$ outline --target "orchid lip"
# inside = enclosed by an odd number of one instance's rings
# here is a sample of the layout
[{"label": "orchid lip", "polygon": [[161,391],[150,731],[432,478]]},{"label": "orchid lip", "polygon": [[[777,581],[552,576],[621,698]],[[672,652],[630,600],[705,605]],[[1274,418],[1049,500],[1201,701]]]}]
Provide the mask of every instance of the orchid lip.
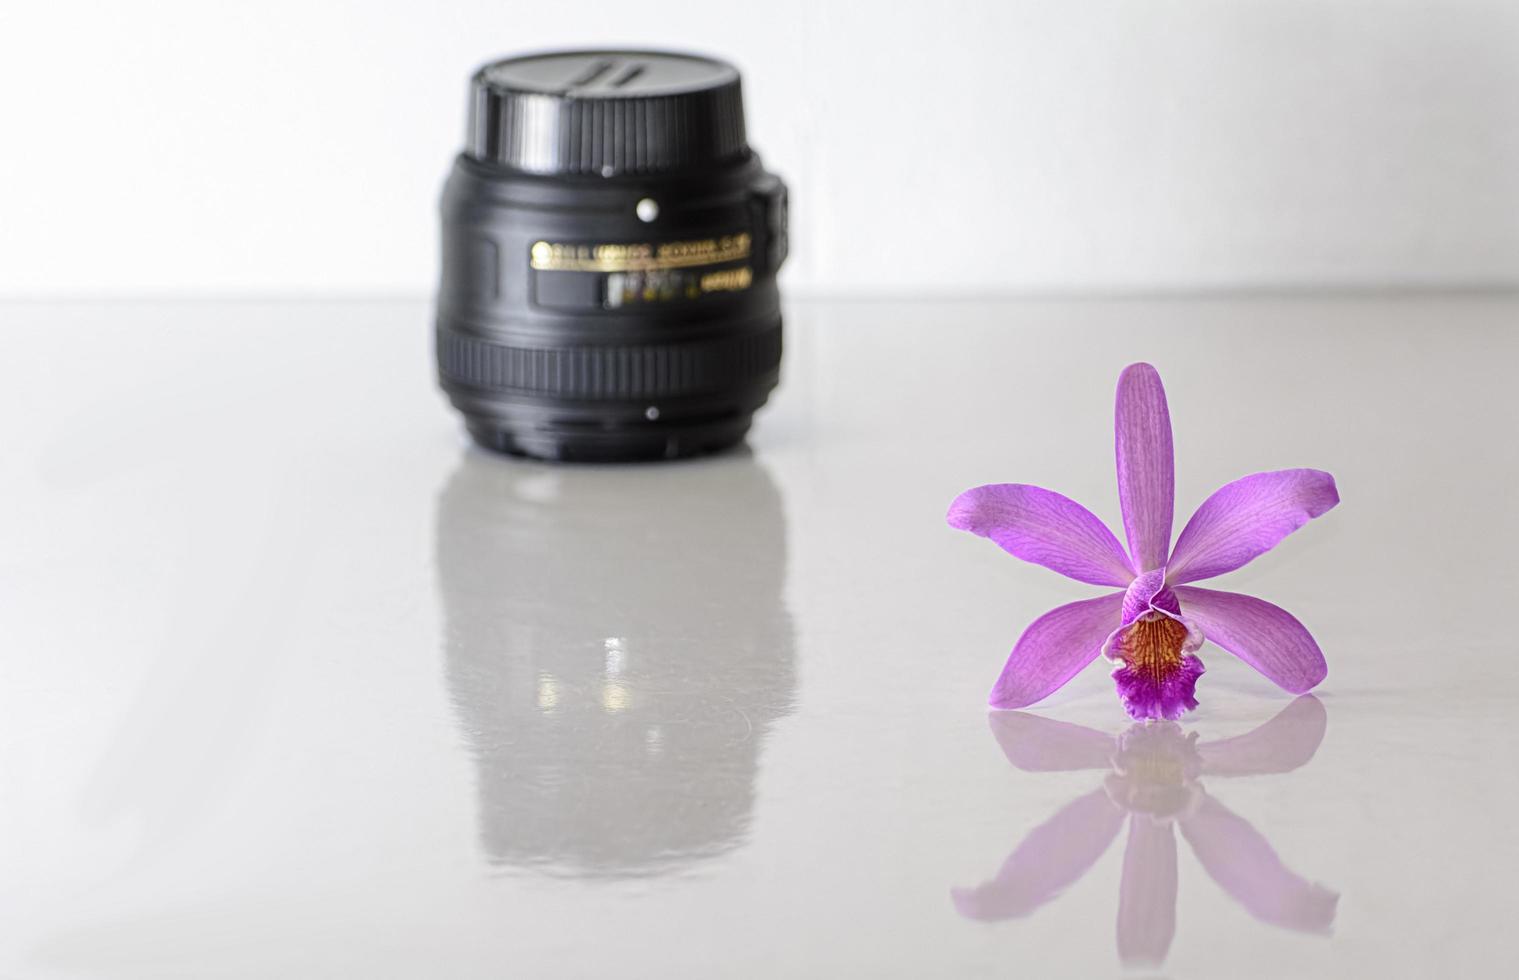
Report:
[{"label": "orchid lip", "polygon": [[1137,720],[1174,719],[1196,707],[1195,682],[1206,670],[1193,653],[1203,641],[1202,633],[1184,618],[1176,594],[1164,586],[1164,569],[1137,578],[1123,599],[1123,625],[1110,636],[1103,649],[1108,660],[1118,664],[1112,673],[1119,696],[1128,714]]},{"label": "orchid lip", "polygon": [[1126,662],[1117,651],[1122,636],[1136,622],[1164,617],[1174,620],[1185,628],[1186,634],[1180,650],[1182,654],[1194,654],[1203,644],[1205,637],[1200,627],[1186,615],[1174,591],[1165,584],[1166,569],[1162,567],[1147,572],[1135,578],[1124,594],[1120,626],[1107,636],[1100,651],[1109,663],[1122,666]]}]

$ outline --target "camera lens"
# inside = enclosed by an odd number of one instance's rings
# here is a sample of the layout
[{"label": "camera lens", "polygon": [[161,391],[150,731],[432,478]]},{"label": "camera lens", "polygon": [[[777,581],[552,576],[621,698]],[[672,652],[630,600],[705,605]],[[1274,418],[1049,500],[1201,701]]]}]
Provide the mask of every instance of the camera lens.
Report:
[{"label": "camera lens", "polygon": [[658,52],[582,51],[525,56],[488,64],[474,75],[467,147],[455,162],[442,196],[442,274],[437,304],[436,349],[440,383],[478,443],[490,449],[556,460],[613,461],[680,457],[717,450],[740,440],[779,379],[782,321],[775,275],[787,252],[785,184],[767,171],[746,141],[739,72],[726,62],[699,56]]}]

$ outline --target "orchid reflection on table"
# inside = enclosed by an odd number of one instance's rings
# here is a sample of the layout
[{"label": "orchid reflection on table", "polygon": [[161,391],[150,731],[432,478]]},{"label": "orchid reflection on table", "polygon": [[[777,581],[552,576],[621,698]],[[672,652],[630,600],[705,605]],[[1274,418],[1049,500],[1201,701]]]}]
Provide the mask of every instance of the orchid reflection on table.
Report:
[{"label": "orchid reflection on table", "polygon": [[1260,832],[1204,790],[1199,778],[1286,773],[1312,760],[1328,724],[1322,702],[1309,695],[1300,697],[1265,724],[1242,736],[1203,742],[1174,722],[1138,722],[1117,736],[1023,712],[993,712],[990,719],[994,734],[1011,764],[1027,772],[1109,770],[1100,787],[1070,803],[1026,836],[993,878],[977,887],[953,890],[952,899],[963,916],[987,921],[1026,917],[1089,872],[1128,819],[1117,918],[1117,952],[1126,964],[1160,965],[1168,953],[1176,928],[1178,830],[1208,875],[1256,920],[1295,931],[1328,934],[1333,923],[1339,895],[1290,871]]}]

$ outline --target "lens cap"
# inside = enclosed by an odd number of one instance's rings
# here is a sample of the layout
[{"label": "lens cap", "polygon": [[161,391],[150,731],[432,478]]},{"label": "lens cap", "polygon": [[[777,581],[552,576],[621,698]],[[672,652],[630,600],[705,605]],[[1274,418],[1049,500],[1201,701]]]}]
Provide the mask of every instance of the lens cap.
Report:
[{"label": "lens cap", "polygon": [[487,65],[474,74],[467,154],[480,161],[534,174],[615,176],[662,174],[728,163],[748,156],[739,72],[730,64],[713,58],[667,52],[575,51],[516,57]]}]

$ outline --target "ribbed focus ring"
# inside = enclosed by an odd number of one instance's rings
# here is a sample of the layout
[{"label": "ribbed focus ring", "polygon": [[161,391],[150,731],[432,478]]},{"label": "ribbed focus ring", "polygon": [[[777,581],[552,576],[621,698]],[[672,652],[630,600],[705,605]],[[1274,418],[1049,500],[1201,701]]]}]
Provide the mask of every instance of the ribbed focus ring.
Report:
[{"label": "ribbed focus ring", "polygon": [[547,348],[516,347],[440,329],[436,335],[439,370],[446,380],[500,392],[592,400],[664,398],[728,389],[761,379],[777,370],[781,359],[782,335],[780,324],[761,332],[676,344]]}]

